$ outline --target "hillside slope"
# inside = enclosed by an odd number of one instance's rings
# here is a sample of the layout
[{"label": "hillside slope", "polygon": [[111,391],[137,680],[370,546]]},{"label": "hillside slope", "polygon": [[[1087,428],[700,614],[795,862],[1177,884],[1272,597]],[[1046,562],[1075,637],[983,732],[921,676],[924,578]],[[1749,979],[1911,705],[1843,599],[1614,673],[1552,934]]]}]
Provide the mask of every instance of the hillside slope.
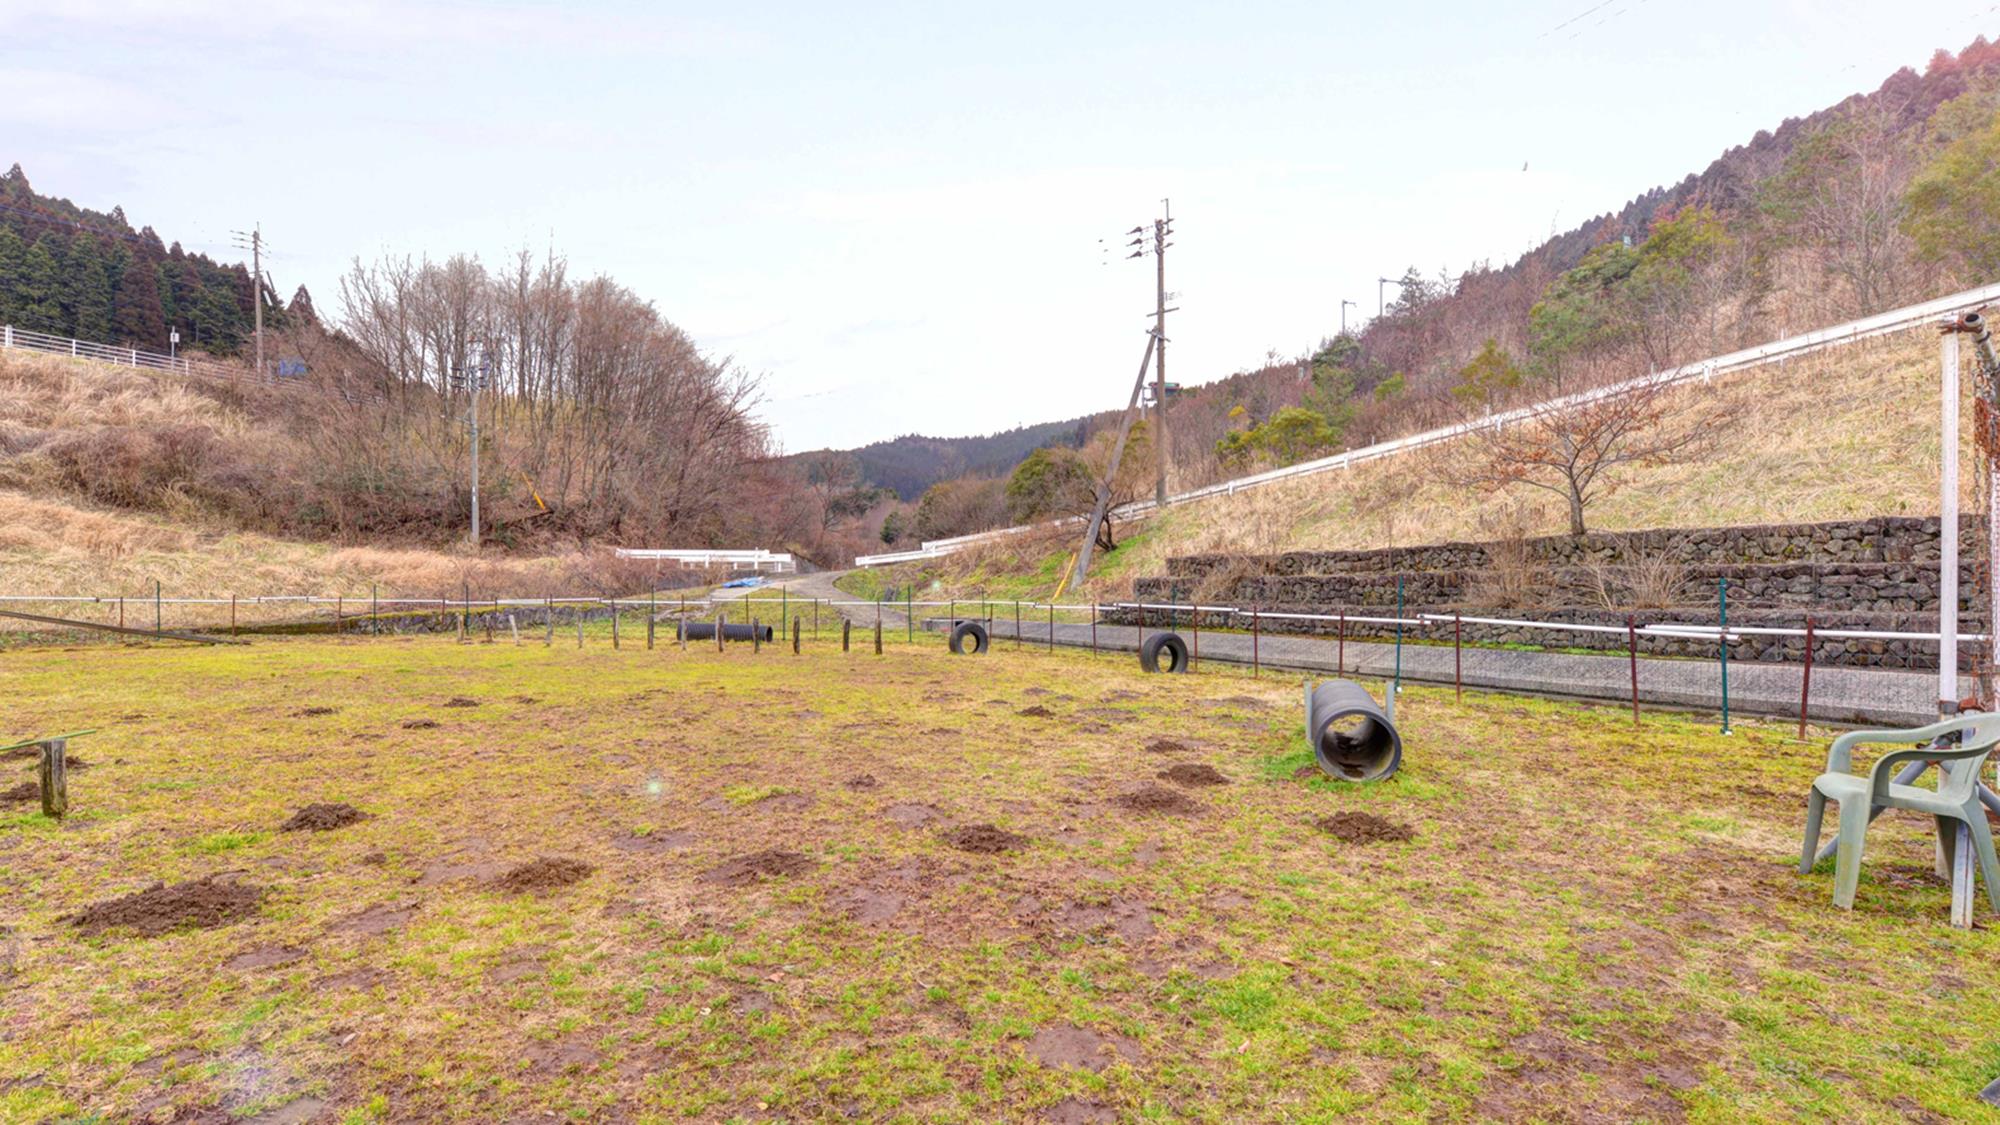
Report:
[{"label": "hillside slope", "polygon": [[[1916,330],[1676,390],[1688,418],[1698,421],[1734,414],[1726,437],[1710,457],[1687,465],[1626,467],[1614,476],[1617,487],[1588,511],[1592,530],[1798,522],[1890,515],[1932,515],[1939,508],[1938,355],[1935,332]],[[1126,596],[1133,578],[1163,573],[1169,556],[1213,552],[1258,554],[1297,549],[1356,549],[1564,533],[1567,515],[1558,498],[1525,487],[1486,493],[1452,485],[1453,461],[1471,454],[1462,442],[1432,449],[1183,504],[1127,532],[1118,549],[1101,557],[1084,594],[1106,598]],[[940,580],[940,591],[1047,596],[1076,544],[1067,534],[1004,542],[884,576],[900,583],[919,573]],[[1962,443],[1966,504],[1971,500],[1969,428]]]}]

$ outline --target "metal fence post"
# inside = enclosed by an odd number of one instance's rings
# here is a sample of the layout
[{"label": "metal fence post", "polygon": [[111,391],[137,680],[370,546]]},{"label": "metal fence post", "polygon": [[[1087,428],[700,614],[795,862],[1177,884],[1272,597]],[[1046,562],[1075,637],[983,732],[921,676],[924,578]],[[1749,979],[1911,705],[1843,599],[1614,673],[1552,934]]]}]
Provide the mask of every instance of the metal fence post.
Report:
[{"label": "metal fence post", "polygon": [[1629,614],[1627,619],[1628,633],[1628,649],[1630,673],[1633,720],[1636,726],[1640,721],[1640,701],[1638,685],[1638,674],[1635,618]]},{"label": "metal fence post", "polygon": [[1726,578],[1718,579],[1719,629],[1718,633],[1721,677],[1721,733],[1726,735],[1732,733],[1729,714],[1728,647],[1727,622]]},{"label": "metal fence post", "polygon": [[1047,652],[1053,653],[1054,645],[1055,608],[1053,603],[1049,603],[1048,624]]},{"label": "metal fence post", "polygon": [[156,635],[160,634],[163,630],[162,617],[162,598],[160,581],[156,579],[155,601]]},{"label": "metal fence post", "polygon": [[1094,655],[1098,652],[1098,622],[1099,610],[1098,603],[1093,599],[1091,619],[1091,648]]},{"label": "metal fence post", "polygon": [[1801,697],[1798,733],[1801,739],[1805,739],[1809,708],[1809,697],[1813,656],[1815,623],[1810,614],[1806,619]]},{"label": "metal fence post", "polygon": [[914,639],[914,578],[906,591],[906,642],[913,643]]},{"label": "metal fence post", "polygon": [[1336,675],[1344,675],[1345,615],[1343,610],[1338,614],[1337,636],[1338,636],[1337,645]]},{"label": "metal fence post", "polygon": [[649,606],[646,633],[646,646],[648,650],[654,649],[655,645],[656,620],[657,616],[656,601],[657,592],[649,589]]},{"label": "metal fence post", "polygon": [[1251,611],[1252,621],[1252,631],[1253,679],[1260,675],[1260,625],[1258,608],[1254,604]]},{"label": "metal fence post", "polygon": [[1400,677],[1404,606],[1404,580],[1399,576],[1397,586],[1397,592],[1395,638],[1395,671],[1392,691],[1396,694],[1400,694]]},{"label": "metal fence post", "polygon": [[1463,687],[1462,682],[1462,617],[1460,613],[1454,612],[1454,672],[1456,701],[1462,702]]}]

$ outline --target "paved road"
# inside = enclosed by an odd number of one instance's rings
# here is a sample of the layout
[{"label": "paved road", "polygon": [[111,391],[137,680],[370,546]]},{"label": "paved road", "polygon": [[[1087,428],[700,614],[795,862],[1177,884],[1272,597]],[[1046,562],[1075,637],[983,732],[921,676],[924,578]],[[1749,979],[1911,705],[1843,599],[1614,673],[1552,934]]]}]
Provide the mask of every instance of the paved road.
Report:
[{"label": "paved road", "polygon": [[[1462,655],[1462,680],[1467,687],[1620,702],[1632,698],[1631,669],[1627,656],[1532,652],[1466,647]],[[1923,725],[1937,718],[1935,673],[1822,666],[1813,669],[1808,715],[1816,721],[1903,726]],[[1641,704],[1711,711],[1721,708],[1722,678],[1718,662],[1642,657],[1637,664]],[[1731,712],[1794,717],[1800,712],[1801,666],[1735,661],[1729,668],[1728,693]],[[1268,633],[1256,642],[1258,662],[1268,667],[1335,674],[1338,645],[1333,639]],[[1409,681],[1439,684],[1454,683],[1454,651],[1450,646],[1405,644],[1400,653],[1401,676]],[[1397,673],[1398,657],[1393,644],[1348,641],[1342,672],[1367,678],[1387,678]],[[1235,633],[1203,633],[1199,639],[1199,658],[1247,665],[1252,662],[1252,637]],[[795,576],[780,583],[795,597],[849,602],[856,599],[834,586],[838,571]],[[1094,641],[1099,650],[1137,652],[1142,633],[1137,627],[1099,624]],[[1091,647],[1092,626],[1057,622],[1054,643],[1070,647]],[[1030,646],[1050,642],[1047,621],[1023,620],[1020,643]],[[1014,621],[995,617],[989,628],[995,643],[1014,644]],[[840,607],[853,622],[873,626],[875,606]],[[885,630],[904,628],[903,612],[886,604],[881,609]],[[920,616],[919,629],[943,632],[943,616]],[[1972,693],[1971,679],[1962,677],[1961,697]]]}]

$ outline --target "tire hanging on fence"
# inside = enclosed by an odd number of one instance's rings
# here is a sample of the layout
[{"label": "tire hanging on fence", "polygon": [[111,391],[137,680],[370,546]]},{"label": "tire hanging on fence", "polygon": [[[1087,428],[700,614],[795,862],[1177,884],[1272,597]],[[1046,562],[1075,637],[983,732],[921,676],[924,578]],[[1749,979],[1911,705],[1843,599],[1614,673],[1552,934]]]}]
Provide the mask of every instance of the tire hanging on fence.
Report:
[{"label": "tire hanging on fence", "polygon": [[971,641],[971,654],[976,655],[987,653],[989,645],[989,637],[987,631],[981,623],[970,621],[962,621],[954,624],[949,637],[949,649],[953,654],[966,655],[966,641]]},{"label": "tire hanging on fence", "polygon": [[[1175,632],[1157,632],[1147,637],[1141,645],[1139,652],[1139,661],[1143,670],[1149,673],[1182,673],[1187,671],[1189,666],[1189,651],[1185,641]],[[1163,667],[1161,657],[1163,653],[1168,657]]]}]

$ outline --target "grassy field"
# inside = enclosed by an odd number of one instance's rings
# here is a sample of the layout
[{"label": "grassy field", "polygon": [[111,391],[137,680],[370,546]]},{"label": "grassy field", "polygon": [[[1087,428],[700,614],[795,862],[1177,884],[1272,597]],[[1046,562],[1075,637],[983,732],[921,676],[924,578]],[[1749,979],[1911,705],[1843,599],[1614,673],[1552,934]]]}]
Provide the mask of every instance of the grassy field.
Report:
[{"label": "grassy field", "polygon": [[[1407,764],[1395,781],[1361,790],[1306,776],[1295,681],[1223,671],[1147,679],[1126,659],[1009,650],[954,660],[935,641],[873,652],[612,648],[601,634],[581,650],[423,639],[261,641],[249,648],[27,650],[0,658],[11,736],[91,725],[67,823],[52,825],[22,801],[0,806],[0,1121],[1089,1121],[1971,1119],[1990,1116],[1973,1095],[2000,1071],[2000,944],[1989,931],[1951,931],[1920,824],[1892,817],[1877,827],[1856,911],[1831,908],[1828,875],[1792,872],[1803,795],[1824,748],[1751,723],[1725,739],[1704,721],[1511,699],[1411,690],[1402,709]],[[199,899],[223,924],[156,934],[82,926],[70,915],[129,892],[212,877]],[[279,829],[312,802],[351,802],[368,818],[327,832]]]}]

